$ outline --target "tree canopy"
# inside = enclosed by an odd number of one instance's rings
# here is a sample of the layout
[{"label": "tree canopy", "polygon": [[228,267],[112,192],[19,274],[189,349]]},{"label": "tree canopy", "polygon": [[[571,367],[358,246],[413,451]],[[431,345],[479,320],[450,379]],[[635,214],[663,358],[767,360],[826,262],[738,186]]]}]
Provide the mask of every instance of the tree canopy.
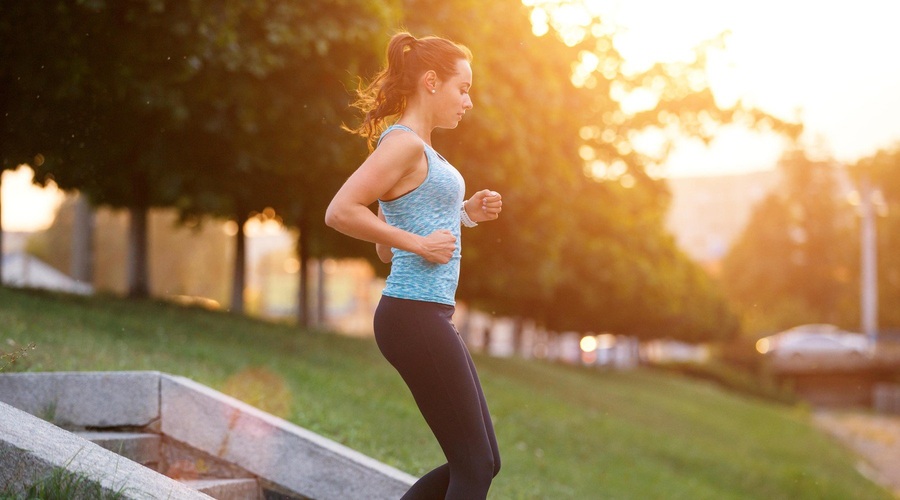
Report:
[{"label": "tree canopy", "polygon": [[854,330],[858,324],[858,223],[838,181],[839,169],[833,162],[812,160],[805,151],[798,149],[786,154],[780,162],[781,182],[777,190],[764,199],[755,209],[748,224],[724,260],[721,279],[729,297],[735,302],[742,313],[749,333],[770,333],[803,323],[835,323]]},{"label": "tree canopy", "polygon": [[878,318],[878,324],[881,329],[900,331],[900,309],[890,305],[900,303],[900,144],[893,147],[879,151],[873,155],[859,160],[851,169],[851,173],[858,183],[865,176],[877,193],[873,201],[875,206],[877,245],[878,295],[880,304]]},{"label": "tree canopy", "polygon": [[[666,153],[639,151],[635,145],[638,135],[652,129],[670,138],[686,135],[708,140],[717,125],[736,121],[795,134],[796,127],[739,105],[724,110],[716,104],[705,76],[706,55],[720,40],[698,48],[695,60],[628,73],[615,46],[615,33],[603,19],[593,19],[574,35],[553,22],[552,10],[564,2],[449,0],[444,2],[343,0],[284,1],[280,0],[143,0],[125,3],[96,0],[39,0],[3,5],[1,25],[3,65],[3,166],[30,161],[40,177],[86,193],[94,203],[143,211],[152,206],[174,207],[186,218],[227,217],[239,222],[270,207],[286,225],[300,229],[298,248],[302,263],[312,256],[375,256],[372,248],[326,229],[322,219],[328,200],[365,155],[365,142],[339,129],[342,123],[354,124],[349,104],[356,77],[370,77],[382,62],[384,43],[400,25],[418,35],[444,35],[469,46],[475,54],[474,110],[457,131],[437,134],[435,144],[465,175],[470,192],[487,187],[504,193],[505,209],[500,221],[464,233],[464,263],[459,298],[487,311],[534,319],[551,330],[588,330],[699,341],[733,336],[737,324],[713,282],[678,249],[662,224],[670,197],[665,182],[650,174]],[[651,96],[647,105],[635,110],[622,104],[635,91]],[[553,30],[536,37],[534,21],[542,12]]]},{"label": "tree canopy", "polygon": [[[633,142],[639,133],[653,129],[672,137],[688,135],[708,140],[716,125],[735,121],[794,134],[798,128],[739,105],[727,110],[718,108],[705,78],[706,51],[715,48],[715,42],[699,48],[694,62],[656,65],[636,74],[626,74],[621,56],[615,49],[614,31],[601,19],[595,19],[574,38],[560,25],[537,37],[531,20],[560,6],[561,2],[539,2],[531,8],[518,1],[482,2],[455,0],[425,9],[416,1],[405,2],[403,25],[420,32],[442,34],[466,44],[474,51],[473,113],[456,131],[438,136],[437,145],[463,171],[471,190],[489,187],[505,194],[502,220],[488,228],[465,231],[460,297],[493,312],[533,318],[550,329],[606,330],[649,338],[669,336],[697,341],[728,337],[737,331],[737,323],[711,279],[677,248],[663,226],[670,195],[664,181],[648,174],[665,157],[638,151]],[[623,106],[624,96],[639,89],[656,97],[646,108],[630,111]],[[503,24],[478,22],[477,19],[505,19]]]}]

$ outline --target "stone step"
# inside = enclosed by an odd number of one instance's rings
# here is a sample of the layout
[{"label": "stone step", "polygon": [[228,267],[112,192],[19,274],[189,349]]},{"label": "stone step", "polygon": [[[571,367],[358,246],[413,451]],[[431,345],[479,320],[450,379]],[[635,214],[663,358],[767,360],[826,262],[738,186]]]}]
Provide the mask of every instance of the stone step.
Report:
[{"label": "stone step", "polygon": [[[155,470],[159,469],[161,453],[161,439],[158,434],[134,432],[92,431],[80,431],[75,434],[106,449],[147,467]],[[178,479],[182,484],[218,500],[257,500],[260,496],[260,488],[257,480],[252,478],[238,478],[234,479],[218,478],[189,479]]]},{"label": "stone step", "polygon": [[[21,457],[33,457],[41,463],[28,462],[24,470],[29,474],[39,474],[58,466],[89,475],[91,482],[111,482],[110,478],[127,477],[135,491],[174,491],[178,493],[135,497],[178,499],[210,497],[179,483],[172,478],[223,477],[257,477],[266,499],[297,498],[341,499],[362,498],[375,500],[399,498],[415,482],[416,478],[324,437],[184,377],[150,371],[144,372],[96,372],[0,373],[0,486],[11,481],[10,474],[19,470]],[[161,444],[142,457],[126,451],[122,436],[113,437],[104,448],[62,429],[146,429],[161,436]],[[48,419],[41,428],[52,428],[53,442],[7,420],[3,415],[14,409],[27,415],[15,417],[17,422],[30,415]],[[99,469],[100,459],[87,462],[88,455],[98,455],[110,470]],[[137,462],[151,465],[155,459],[159,473]],[[119,451],[135,460],[120,460]],[[14,441],[17,447],[7,451]]]},{"label": "stone step", "polygon": [[183,484],[191,488],[218,500],[260,500],[260,487],[256,479],[248,478],[226,479],[211,479],[184,480],[178,480]]},{"label": "stone step", "polygon": [[160,461],[160,452],[161,440],[159,435],[151,433],[82,431],[75,434],[106,449],[147,467],[157,471]]}]

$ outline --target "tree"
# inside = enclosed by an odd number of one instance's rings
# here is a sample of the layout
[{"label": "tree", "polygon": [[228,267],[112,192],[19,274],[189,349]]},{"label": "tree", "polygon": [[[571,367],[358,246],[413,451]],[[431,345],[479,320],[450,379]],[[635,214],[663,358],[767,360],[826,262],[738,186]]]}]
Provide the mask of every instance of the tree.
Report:
[{"label": "tree", "polygon": [[802,149],[786,153],[779,165],[782,180],[778,190],[762,201],[754,211],[746,228],[724,259],[721,279],[727,293],[743,314],[750,333],[770,332],[809,322],[831,322],[852,329],[858,320],[858,309],[855,304],[858,267],[856,224],[850,206],[843,199],[836,180],[837,168],[832,162],[811,160]]},{"label": "tree", "polygon": [[334,245],[334,238],[324,230],[324,207],[329,197],[362,159],[352,137],[338,126],[348,120],[350,72],[377,60],[371,39],[384,33],[382,18],[388,10],[373,2],[321,0],[312,2],[230,2],[226,21],[210,29],[241,49],[233,52],[214,44],[198,63],[199,68],[186,92],[192,96],[188,107],[195,129],[186,135],[193,146],[195,170],[183,193],[182,211],[195,214],[216,214],[236,219],[238,226],[232,309],[241,311],[243,224],[251,212],[273,207],[282,223],[300,230],[297,248],[301,265],[299,323],[307,326],[308,273],[306,264],[312,256],[321,256],[328,248],[340,255],[343,245],[362,250],[359,243]]},{"label": "tree", "polygon": [[131,296],[142,296],[148,293],[146,261],[146,213],[149,207],[170,204],[181,180],[176,167],[178,158],[171,146],[172,132],[177,130],[184,114],[178,84],[194,71],[185,52],[193,32],[185,27],[197,2],[95,2],[84,0],[44,0],[7,6],[14,18],[10,51],[16,74],[13,93],[21,98],[10,105],[9,114],[17,136],[29,138],[21,145],[44,160],[32,164],[38,180],[54,180],[64,189],[78,189],[94,203],[128,208],[132,217]]},{"label": "tree", "polygon": [[[35,98],[34,88],[43,81],[42,66],[34,64],[34,58],[28,57],[31,52],[38,50],[37,46],[24,44],[27,38],[22,35],[35,27],[29,23],[30,17],[22,15],[23,11],[33,13],[42,7],[33,3],[4,2],[0,6],[0,76],[0,176],[7,170],[15,170],[23,163],[40,164],[43,160],[43,156],[37,154],[33,131],[28,125],[31,120],[39,122],[41,117],[20,112],[22,103],[31,103]],[[3,228],[0,224],[0,248],[3,248]],[[2,286],[2,258],[0,258],[0,286]]]},{"label": "tree", "polygon": [[[501,220],[488,229],[465,232],[464,266],[459,295],[477,306],[498,313],[532,317],[549,328],[603,328],[646,336],[674,335],[695,340],[732,335],[737,325],[711,281],[675,247],[662,224],[670,196],[664,182],[648,176],[647,168],[664,160],[664,151],[654,158],[636,151],[634,136],[647,129],[659,129],[673,138],[685,135],[709,139],[717,124],[741,121],[749,125],[797,133],[796,128],[739,105],[729,109],[718,108],[705,78],[705,54],[716,47],[717,40],[699,48],[693,63],[659,64],[638,74],[626,74],[614,43],[614,33],[600,18],[579,27],[581,33],[571,37],[560,24],[544,36],[535,37],[530,19],[549,17],[563,2],[540,2],[530,8],[517,1],[485,2],[458,0],[425,7],[419,2],[406,1],[404,23],[415,32],[444,34],[470,46],[475,54],[475,110],[459,130],[436,139],[442,152],[462,169],[472,189],[488,186],[504,193],[506,209]],[[656,97],[644,110],[626,112],[622,105],[623,97],[640,90]],[[477,21],[503,18],[504,24]],[[711,316],[721,320],[718,326],[708,324]],[[691,301],[704,307],[686,307]]]},{"label": "tree", "polygon": [[[152,209],[147,221],[154,236],[148,249],[151,291],[156,296],[204,297],[220,303],[227,303],[227,273],[231,257],[228,242],[230,237],[223,232],[220,220],[201,224],[179,222],[179,215],[174,209]],[[95,253],[93,283],[95,290],[116,293],[127,292],[127,279],[124,272],[127,250],[128,217],[126,211],[101,208],[96,211],[93,238]],[[61,205],[52,226],[28,239],[28,251],[59,270],[65,271],[71,268],[75,255],[71,252],[76,236],[78,197],[68,197]]]},{"label": "tree", "polygon": [[[280,213],[313,215],[298,207],[313,206],[324,190],[317,182],[346,164],[348,136],[335,133],[349,102],[343,86],[357,60],[367,58],[368,37],[382,30],[377,20],[391,11],[373,2],[326,0],[307,2],[204,0],[103,3],[84,0],[43,0],[12,9],[19,31],[9,30],[17,68],[46,68],[28,81],[15,80],[16,90],[33,98],[20,100],[12,114],[26,135],[37,137],[30,149],[43,152],[48,161],[36,168],[39,179],[55,179],[61,187],[85,192],[95,204],[129,208],[132,214],[133,296],[146,295],[146,212],[150,206],[175,206],[186,220],[207,215],[227,215],[238,222],[239,232],[250,213],[277,204]],[[233,306],[241,310],[243,234],[238,233]],[[33,31],[51,34],[36,41],[28,38]],[[60,51],[71,50],[71,57],[59,60]],[[289,215],[291,225],[299,215]]]},{"label": "tree", "polygon": [[858,182],[863,176],[867,177],[880,194],[880,199],[876,199],[877,226],[876,224],[877,242],[878,295],[880,303],[887,306],[879,307],[878,322],[880,329],[900,329],[900,309],[888,306],[900,302],[900,145],[879,151],[873,155],[859,160],[849,171]]}]

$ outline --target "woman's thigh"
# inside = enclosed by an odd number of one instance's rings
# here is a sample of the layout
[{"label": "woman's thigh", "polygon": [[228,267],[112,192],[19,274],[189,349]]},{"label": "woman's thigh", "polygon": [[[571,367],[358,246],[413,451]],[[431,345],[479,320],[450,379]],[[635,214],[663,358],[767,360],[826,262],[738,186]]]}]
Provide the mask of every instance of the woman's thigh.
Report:
[{"label": "woman's thigh", "polygon": [[471,460],[473,453],[496,456],[495,442],[479,384],[469,354],[451,321],[446,309],[439,305],[394,299],[387,301],[383,299],[376,314],[376,339],[383,354],[399,372],[409,388],[421,412],[437,438],[448,459]]}]

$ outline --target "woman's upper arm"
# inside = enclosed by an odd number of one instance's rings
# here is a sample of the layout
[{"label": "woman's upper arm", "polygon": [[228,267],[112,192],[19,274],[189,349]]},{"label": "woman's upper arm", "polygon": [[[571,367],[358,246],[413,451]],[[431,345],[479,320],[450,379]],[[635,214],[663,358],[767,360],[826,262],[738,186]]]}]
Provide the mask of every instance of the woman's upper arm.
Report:
[{"label": "woman's upper arm", "polygon": [[417,161],[421,159],[424,149],[423,142],[411,133],[394,133],[387,136],[382,143],[347,180],[335,196],[332,203],[362,205],[367,207],[382,197],[416,166]]}]

